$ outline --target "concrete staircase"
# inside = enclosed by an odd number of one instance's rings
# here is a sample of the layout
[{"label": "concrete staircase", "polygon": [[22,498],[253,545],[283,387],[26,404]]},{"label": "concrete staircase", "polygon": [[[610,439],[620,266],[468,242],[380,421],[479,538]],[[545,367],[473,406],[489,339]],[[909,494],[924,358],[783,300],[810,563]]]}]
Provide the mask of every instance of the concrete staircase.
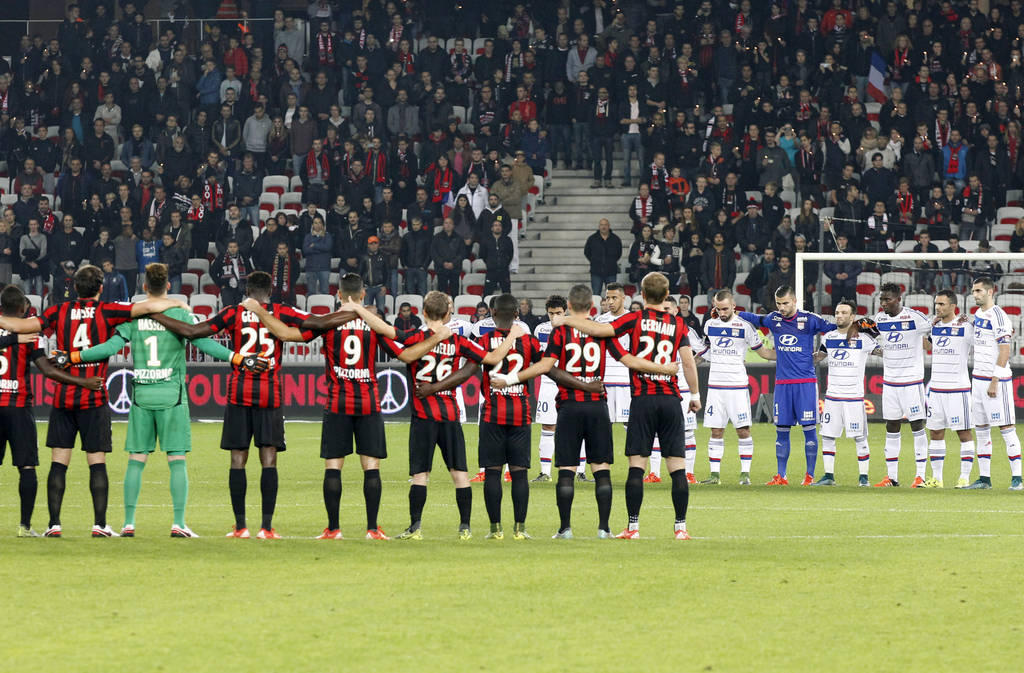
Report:
[{"label": "concrete staircase", "polygon": [[598,221],[604,216],[610,220],[613,229],[623,240],[623,261],[626,256],[632,239],[626,226],[629,201],[635,190],[618,187],[622,179],[616,174],[613,189],[591,189],[592,172],[585,170],[554,170],[551,179],[551,186],[545,189],[545,204],[537,206],[537,214],[526,229],[526,237],[519,242],[520,265],[518,274],[512,275],[512,292],[518,297],[530,298],[534,303],[534,314],[543,315],[543,303],[549,295],[555,293],[565,295],[571,286],[578,283],[590,284],[589,264],[583,254],[584,241],[596,230]]}]

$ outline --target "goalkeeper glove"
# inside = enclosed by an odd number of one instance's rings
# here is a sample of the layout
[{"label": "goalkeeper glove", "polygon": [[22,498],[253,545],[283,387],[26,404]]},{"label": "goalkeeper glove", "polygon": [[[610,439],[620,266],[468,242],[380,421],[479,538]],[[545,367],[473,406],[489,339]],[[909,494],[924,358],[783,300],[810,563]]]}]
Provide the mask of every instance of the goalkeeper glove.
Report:
[{"label": "goalkeeper glove", "polygon": [[235,352],[230,360],[232,364],[245,370],[257,373],[265,371],[269,368],[269,360],[265,358],[255,355],[245,355]]},{"label": "goalkeeper glove", "polygon": [[57,368],[62,369],[66,369],[73,365],[81,363],[81,356],[80,351],[73,351],[55,350],[51,352],[50,359]]}]

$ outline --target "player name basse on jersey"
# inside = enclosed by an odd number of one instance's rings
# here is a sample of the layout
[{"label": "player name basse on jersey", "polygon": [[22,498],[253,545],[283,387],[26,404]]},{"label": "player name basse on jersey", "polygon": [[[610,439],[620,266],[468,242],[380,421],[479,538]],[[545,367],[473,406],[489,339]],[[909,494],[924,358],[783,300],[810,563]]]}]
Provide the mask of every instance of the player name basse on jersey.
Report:
[{"label": "player name basse on jersey", "polygon": [[932,322],[928,317],[914,309],[905,307],[895,316],[891,316],[882,311],[875,316],[879,336],[877,343],[883,354],[883,376],[885,384],[902,385],[913,385],[924,381],[924,347],[923,338],[931,333]]},{"label": "player name basse on jersey", "polygon": [[395,358],[403,351],[401,344],[387,337],[377,334],[361,319],[357,318],[333,330],[312,333],[312,338],[322,337],[326,376],[328,381],[328,398],[326,407],[329,412],[353,416],[361,416],[380,412],[380,396],[375,370],[378,348],[382,348]]},{"label": "player name basse on jersey", "polygon": [[[40,318],[42,329],[52,331],[55,336],[57,349],[66,351],[81,350],[106,342],[112,335],[117,326],[131,319],[132,304],[126,303],[106,303],[93,300],[81,300],[48,307]],[[54,408],[81,409],[99,407],[107,404],[107,393],[105,385],[96,392],[80,386],[67,385],[57,382],[54,391]],[[71,371],[74,375],[84,377],[98,376],[106,380],[108,371],[108,364],[106,360],[94,363],[80,363],[73,366]]]},{"label": "player name basse on jersey", "polygon": [[[215,333],[226,333],[229,337],[232,350],[245,356],[258,355],[269,360],[269,367],[261,372],[253,372],[236,365],[232,367],[228,384],[228,401],[231,405],[264,408],[279,408],[282,398],[279,371],[281,365],[282,343],[260,321],[258,316],[239,305],[227,306],[207,321]],[[286,305],[272,303],[267,305],[267,310],[286,325],[298,328],[309,314]],[[303,338],[308,341],[314,338],[311,331],[303,331]]]},{"label": "player name basse on jersey", "polygon": [[[531,424],[530,405],[530,392],[527,384],[521,383],[498,390],[491,387],[489,378],[494,374],[516,374],[541,359],[541,344],[536,338],[527,335],[514,342],[512,348],[503,360],[493,368],[484,368],[482,391],[486,393],[483,404],[483,422],[501,425],[523,426]],[[501,345],[508,334],[508,330],[497,329],[479,337],[478,342],[485,353],[494,350]]]},{"label": "player name basse on jersey", "polygon": [[[454,334],[448,339],[439,343],[421,359],[408,364],[408,369],[412,382],[436,383],[451,374],[460,358],[479,364],[487,354],[478,344],[462,336]],[[448,390],[436,393],[422,399],[413,395],[413,414],[419,418],[440,421],[458,421],[460,416],[454,390]],[[422,330],[410,334],[404,341],[404,347],[412,346],[429,338],[428,332]]]},{"label": "player name basse on jersey", "polygon": [[[31,407],[33,403],[33,395],[29,365],[39,357],[45,357],[44,341],[40,336],[31,343],[17,343],[0,352],[0,407]],[[8,336],[8,332],[0,329],[0,336]]]},{"label": "player name basse on jersey", "polygon": [[932,358],[929,390],[940,392],[969,392],[971,387],[968,371],[968,362],[974,331],[973,324],[956,319],[951,323],[938,323],[931,328]]},{"label": "player name basse on jersey", "polygon": [[[631,338],[629,352],[635,353],[637,357],[661,364],[667,364],[673,362],[679,349],[689,345],[687,339],[688,329],[683,319],[667,312],[645,308],[625,315],[611,323],[617,337],[627,335]],[[681,396],[676,375],[649,374],[630,370],[632,396],[637,397],[648,395],[671,395],[677,397]]]}]

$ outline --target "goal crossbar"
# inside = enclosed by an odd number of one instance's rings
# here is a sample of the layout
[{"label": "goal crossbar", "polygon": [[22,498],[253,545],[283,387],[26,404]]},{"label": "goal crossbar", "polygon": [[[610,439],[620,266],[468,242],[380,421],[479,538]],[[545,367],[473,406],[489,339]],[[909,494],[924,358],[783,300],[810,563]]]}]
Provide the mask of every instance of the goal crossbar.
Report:
[{"label": "goal crossbar", "polygon": [[979,253],[975,252],[951,253],[946,252],[932,253],[897,253],[893,252],[881,253],[859,252],[796,252],[795,257],[795,283],[796,307],[804,306],[804,292],[806,285],[803,262],[808,261],[841,261],[850,260],[874,262],[913,261],[952,261],[957,260],[968,261],[1017,260],[1024,261],[1024,253]]}]

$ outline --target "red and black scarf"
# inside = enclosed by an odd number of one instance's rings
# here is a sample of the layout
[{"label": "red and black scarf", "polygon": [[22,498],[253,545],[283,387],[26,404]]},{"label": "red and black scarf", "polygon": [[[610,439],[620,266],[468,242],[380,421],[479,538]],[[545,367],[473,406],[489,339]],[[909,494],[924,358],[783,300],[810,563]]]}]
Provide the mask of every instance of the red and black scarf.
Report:
[{"label": "red and black scarf", "polygon": [[402,69],[405,74],[415,74],[415,62],[413,54],[410,52],[398,52],[397,59],[401,65]]},{"label": "red and black scarf", "polygon": [[201,206],[196,207],[194,206],[189,208],[186,217],[187,220],[193,222],[202,222],[205,217],[205,208]]},{"label": "red and black scarf", "polygon": [[442,202],[447,194],[451,192],[454,178],[454,174],[451,168],[445,168],[435,167],[433,178],[433,202]]},{"label": "red and black scarf", "polygon": [[372,176],[372,183],[383,185],[387,184],[387,156],[382,152],[372,150],[367,153],[365,164],[368,174]]},{"label": "red and black scarf", "polygon": [[900,216],[901,221],[910,221],[914,213],[915,204],[913,195],[909,192],[905,193],[897,192],[897,199]]},{"label": "red and black scarf", "polygon": [[[950,152],[950,156],[946,168],[946,172],[947,176],[954,175],[960,172],[960,161],[959,146],[955,148],[951,145],[949,146]],[[965,197],[967,193],[967,190],[965,190]]]},{"label": "red and black scarf", "polygon": [[275,255],[272,271],[272,282],[274,287],[280,289],[282,294],[290,294],[290,288],[292,272],[291,266],[293,261],[290,254],[283,258],[279,255]]},{"label": "red and black scarf", "polygon": [[224,209],[224,191],[222,186],[218,184],[212,186],[208,183],[203,187],[202,202],[204,207],[214,211],[220,211]]},{"label": "red and black scarf", "polygon": [[310,150],[306,158],[306,168],[307,178],[312,178],[316,176],[317,172],[317,163],[319,162],[320,166],[321,176],[325,184],[329,181],[330,171],[330,166],[326,152],[322,152],[318,158],[314,151]]}]

